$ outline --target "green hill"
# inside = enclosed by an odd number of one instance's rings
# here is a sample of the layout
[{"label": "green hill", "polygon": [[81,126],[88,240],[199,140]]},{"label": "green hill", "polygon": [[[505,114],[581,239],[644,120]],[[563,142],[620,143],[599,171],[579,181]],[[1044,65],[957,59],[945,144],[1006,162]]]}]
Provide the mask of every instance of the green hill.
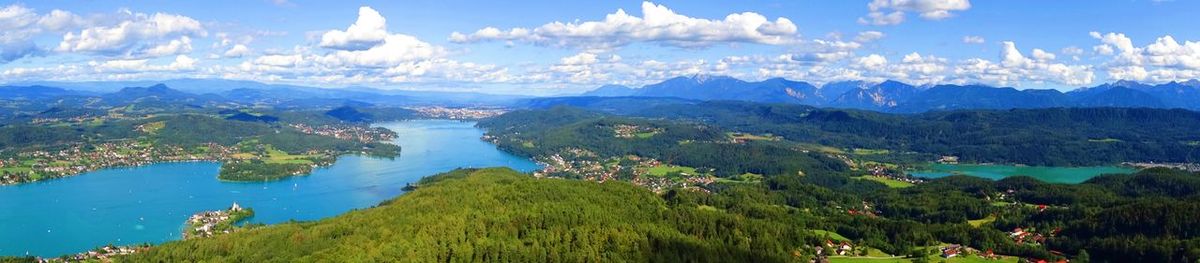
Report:
[{"label": "green hill", "polygon": [[505,168],[458,170],[439,176],[413,191],[378,206],[315,222],[279,224],[216,237],[172,242],[121,260],[136,262],[301,262],[316,261],[391,262],[395,261],[436,262],[486,261],[491,262],[640,262],[653,261],[730,262],[734,261],[773,262],[789,260],[792,250],[784,243],[799,244],[809,231],[791,231],[783,224],[763,222],[722,212],[701,210],[694,206],[673,206],[646,190],[621,182],[599,183],[584,181],[533,178]]}]

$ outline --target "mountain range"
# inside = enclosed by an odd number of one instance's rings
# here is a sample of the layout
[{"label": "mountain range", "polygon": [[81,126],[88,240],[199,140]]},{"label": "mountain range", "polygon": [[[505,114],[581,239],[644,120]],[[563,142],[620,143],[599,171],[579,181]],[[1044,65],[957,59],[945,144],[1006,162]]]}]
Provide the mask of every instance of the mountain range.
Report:
[{"label": "mountain range", "polygon": [[816,86],[805,82],[776,78],[753,82],[725,76],[696,75],[678,77],[637,88],[614,85],[606,85],[581,95],[583,96],[606,97],[665,97],[704,101],[723,100],[800,104],[823,107],[863,109],[888,112],[911,113],[931,111],[965,109],[995,109],[1073,107],[1127,107],[1200,109],[1200,81],[1194,80],[1153,85],[1129,81],[1121,81],[1064,92],[1048,89],[1030,89],[1020,90],[1009,87],[995,87],[983,85],[946,85],[916,86],[893,80],[876,83],[857,81],[834,82]]}]

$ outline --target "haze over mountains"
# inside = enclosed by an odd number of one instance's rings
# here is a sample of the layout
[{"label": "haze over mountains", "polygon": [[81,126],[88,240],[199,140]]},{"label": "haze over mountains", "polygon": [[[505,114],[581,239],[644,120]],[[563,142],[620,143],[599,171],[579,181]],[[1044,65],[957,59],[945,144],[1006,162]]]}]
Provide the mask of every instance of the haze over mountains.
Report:
[{"label": "haze over mountains", "polygon": [[1200,109],[1200,81],[1194,80],[1151,85],[1128,81],[1122,81],[1068,91],[1030,89],[1020,90],[1009,87],[994,87],[982,85],[950,85],[916,86],[896,81],[869,83],[861,81],[832,82],[819,87],[805,82],[776,78],[755,82],[746,81],[726,76],[695,75],[686,77],[678,77],[639,88],[607,85],[583,94],[583,96],[614,97],[620,96],[637,97],[666,97],[697,100],[735,100],[759,102],[800,104],[824,107],[864,109],[889,112],[912,113],[937,110],[975,109],[1047,108],[1052,107],[1128,107]]},{"label": "haze over mountains", "polygon": [[1200,80],[1152,85],[1129,81],[1121,81],[1068,91],[1030,89],[1020,90],[1014,88],[979,85],[948,85],[916,86],[896,81],[873,83],[862,81],[833,82],[818,86],[800,81],[776,78],[753,82],[726,76],[694,75],[677,77],[638,88],[615,85],[606,85],[585,93],[580,97],[535,97],[473,93],[391,90],[364,87],[326,88],[270,84],[248,81],[208,79],[189,79],[167,80],[160,83],[123,82],[51,83],[31,83],[27,86],[0,86],[0,101],[7,101],[5,107],[28,111],[37,111],[58,107],[138,105],[144,107],[213,106],[221,105],[238,106],[256,105],[283,108],[306,107],[416,106],[423,105],[461,106],[501,106],[543,108],[561,104],[581,106],[611,105],[599,107],[625,110],[692,101],[728,100],[811,105],[819,107],[848,108],[900,113],[966,109],[999,109],[1067,107],[1127,107],[1200,109]]}]

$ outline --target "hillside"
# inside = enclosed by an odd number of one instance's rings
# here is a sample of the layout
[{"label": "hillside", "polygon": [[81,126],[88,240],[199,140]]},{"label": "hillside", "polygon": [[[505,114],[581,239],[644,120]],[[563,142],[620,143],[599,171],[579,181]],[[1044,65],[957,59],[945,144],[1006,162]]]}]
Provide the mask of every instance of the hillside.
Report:
[{"label": "hillside", "polygon": [[943,85],[917,86],[893,80],[879,82],[847,81],[826,83],[819,87],[803,81],[795,81],[782,78],[772,78],[759,81],[747,81],[727,76],[693,75],[672,78],[638,88],[612,85],[606,85],[583,94],[583,96],[613,97],[622,96],[653,97],[666,97],[705,101],[733,100],[766,103],[783,103],[836,108],[848,108],[900,113],[914,113],[966,109],[1011,109],[1069,107],[1127,107],[1200,109],[1200,81],[1172,82],[1153,85],[1129,81],[1119,81],[1075,89],[1065,93],[1058,90],[1039,88],[1021,89],[980,85]]},{"label": "hillside", "polygon": [[[505,168],[459,170],[425,179],[422,187],[377,207],[353,212],[316,222],[282,224],[210,238],[171,242],[121,261],[140,262],[291,262],[336,261],[386,262],[398,259],[415,262],[478,261],[509,262],[576,262],[663,261],[728,262],[733,261],[768,262],[783,261],[789,254],[777,242],[796,241],[796,232],[776,231],[782,224],[758,225],[751,220],[723,213],[699,211],[693,207],[672,206],[650,192],[624,183],[614,182],[601,184],[585,181],[536,179]],[[695,222],[718,222],[716,232],[706,232],[700,229],[684,232],[690,228],[674,219],[687,218]],[[703,238],[708,235],[718,235],[724,238]]]}]

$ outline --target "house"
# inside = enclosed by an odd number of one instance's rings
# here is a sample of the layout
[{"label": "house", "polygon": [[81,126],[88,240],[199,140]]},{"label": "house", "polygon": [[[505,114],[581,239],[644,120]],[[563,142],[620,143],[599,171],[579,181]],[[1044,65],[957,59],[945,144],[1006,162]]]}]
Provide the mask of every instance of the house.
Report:
[{"label": "house", "polygon": [[962,245],[953,244],[942,248],[942,257],[945,258],[951,258],[959,255],[962,249]]},{"label": "house", "polygon": [[850,243],[846,241],[842,241],[839,246],[837,246],[836,254],[841,255],[845,255],[850,254],[853,248],[850,244]]}]

